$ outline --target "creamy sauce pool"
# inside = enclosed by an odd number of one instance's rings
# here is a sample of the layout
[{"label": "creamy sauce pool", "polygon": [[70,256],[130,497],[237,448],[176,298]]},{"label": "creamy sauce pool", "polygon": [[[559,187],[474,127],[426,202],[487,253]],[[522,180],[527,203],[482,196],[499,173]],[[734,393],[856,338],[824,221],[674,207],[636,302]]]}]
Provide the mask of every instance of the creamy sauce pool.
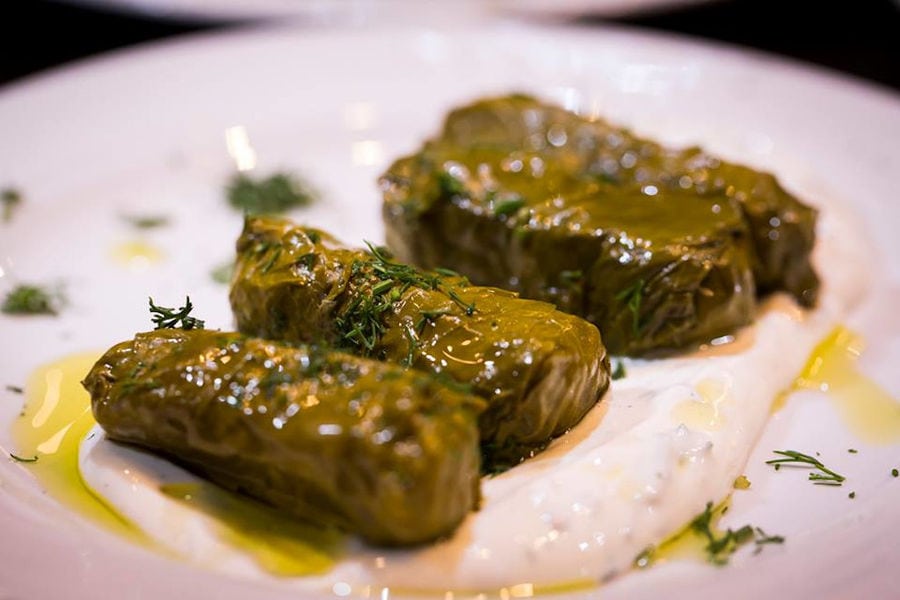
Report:
[{"label": "creamy sauce pool", "polygon": [[[857,341],[838,330],[833,339],[826,338],[865,288],[859,271],[847,233],[837,220],[824,220],[817,264],[828,264],[820,307],[803,313],[781,297],[768,302],[755,325],[741,333],[734,343],[678,359],[627,362],[628,377],[615,382],[601,404],[578,426],[537,457],[497,477],[484,479],[482,509],[470,516],[451,539],[417,550],[389,551],[367,548],[353,542],[316,534],[315,528],[299,527],[288,536],[281,535],[278,520],[220,498],[209,484],[154,456],[108,442],[98,428],[80,446],[79,466],[85,484],[94,493],[79,495],[79,505],[99,497],[152,542],[188,560],[231,574],[266,579],[272,575],[305,575],[296,585],[343,595],[389,586],[396,591],[503,591],[515,596],[593,585],[631,568],[638,554],[674,534],[711,503],[726,499],[767,419],[774,400],[802,373],[799,386],[821,388],[821,380],[838,381],[849,391],[870,385],[850,375]],[[876,388],[865,388],[879,408],[878,422],[888,420],[878,440],[900,440],[900,413],[895,402]],[[26,452],[31,450],[25,424],[17,440]],[[50,490],[65,497],[63,485]],[[803,368],[814,348],[817,356]],[[837,397],[839,384],[829,390]]]}]

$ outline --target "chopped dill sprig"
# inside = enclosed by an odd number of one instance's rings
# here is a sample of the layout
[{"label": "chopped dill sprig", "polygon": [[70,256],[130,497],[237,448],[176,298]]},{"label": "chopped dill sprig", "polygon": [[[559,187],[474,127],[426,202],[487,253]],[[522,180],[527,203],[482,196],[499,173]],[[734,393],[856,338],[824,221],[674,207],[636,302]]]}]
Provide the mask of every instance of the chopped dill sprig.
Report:
[{"label": "chopped dill sprig", "polygon": [[614,367],[611,376],[613,380],[618,380],[626,377],[627,375],[626,368],[623,360],[619,359],[614,361]]},{"label": "chopped dill sprig", "polygon": [[458,196],[462,196],[466,195],[466,189],[464,183],[446,171],[441,171],[437,173],[438,185],[442,194],[442,195],[451,197]]},{"label": "chopped dill sprig", "polygon": [[221,264],[210,271],[210,276],[213,281],[220,284],[226,285],[230,283],[234,274],[234,263],[230,261]]},{"label": "chopped dill sprig", "polygon": [[203,329],[205,325],[204,321],[188,315],[194,308],[188,295],[186,301],[184,306],[177,309],[157,306],[154,302],[152,298],[149,298],[149,309],[152,315],[151,319],[155,326],[155,330],[180,328],[186,330]]},{"label": "chopped dill sprig", "polygon": [[516,197],[497,201],[494,205],[494,214],[498,216],[509,216],[518,212],[521,208],[525,206],[525,200],[520,197]]},{"label": "chopped dill sprig", "polygon": [[704,511],[691,522],[689,527],[694,532],[706,539],[707,543],[705,549],[709,562],[720,566],[726,564],[730,556],[739,548],[754,539],[754,530],[752,526],[746,525],[736,530],[728,529],[721,535],[717,535],[712,526],[712,520],[715,513],[712,502],[708,502]]},{"label": "chopped dill sprig", "polygon": [[[475,303],[466,303],[455,290],[445,287],[445,276],[438,272],[422,272],[411,266],[395,262],[387,249],[366,241],[370,256],[364,259],[355,260],[351,265],[350,274],[358,288],[348,306],[335,319],[341,345],[358,349],[369,355],[375,348],[385,331],[384,319],[393,309],[394,304],[412,287],[441,292],[461,308],[470,317],[475,311]],[[446,311],[424,311],[408,334],[420,335],[426,323],[431,322]]]},{"label": "chopped dill sprig", "polygon": [[893,468],[891,472],[891,475],[896,478],[899,477],[900,477],[900,470],[896,469],[898,468]]},{"label": "chopped dill sprig", "polygon": [[566,285],[570,287],[577,285],[584,277],[584,272],[581,270],[562,270],[559,275],[561,281]]},{"label": "chopped dill sprig", "polygon": [[121,218],[132,226],[138,229],[151,229],[160,228],[168,225],[170,221],[168,217],[164,215],[122,215]]},{"label": "chopped dill sprig", "polygon": [[632,315],[632,328],[634,334],[639,334],[642,327],[640,320],[640,314],[645,283],[643,279],[639,279],[629,287],[619,292],[615,297],[616,300],[623,302]]},{"label": "chopped dill sprig", "polygon": [[435,324],[438,317],[449,314],[451,312],[447,310],[422,310],[418,319],[415,325],[416,332],[420,335],[424,331],[426,324]]},{"label": "chopped dill sprig", "polygon": [[22,457],[10,452],[9,455],[11,458],[18,462],[29,463],[33,463],[38,461],[39,457],[35,455],[31,457]]},{"label": "chopped dill sprig", "polygon": [[769,535],[760,528],[746,525],[735,530],[727,529],[723,532],[716,531],[715,520],[727,511],[727,505],[715,507],[712,502],[708,502],[703,512],[698,515],[679,533],[665,541],[659,546],[651,546],[642,551],[635,559],[633,565],[638,568],[645,568],[653,565],[661,551],[665,552],[667,547],[680,540],[686,535],[694,535],[706,542],[704,548],[707,560],[717,566],[724,566],[738,549],[752,542],[756,547],[754,554],[760,553],[765,545],[782,544],[786,540],[783,536]]},{"label": "chopped dill sprig", "polygon": [[297,177],[283,173],[277,173],[263,179],[253,179],[242,173],[237,173],[229,183],[226,191],[229,204],[234,208],[242,211],[246,214],[278,214],[283,213],[291,209],[309,205],[317,198],[318,194],[307,182]]},{"label": "chopped dill sprig", "polygon": [[764,545],[775,544],[783,544],[785,541],[785,537],[778,535],[767,535],[759,526],[754,528],[756,535],[754,542],[756,546],[755,555],[762,551]]},{"label": "chopped dill sprig", "polygon": [[417,335],[413,328],[406,324],[403,329],[403,330],[408,342],[407,356],[402,363],[404,367],[412,367],[419,347],[419,340]]},{"label": "chopped dill sprig", "polygon": [[12,219],[14,212],[21,204],[23,199],[21,194],[16,188],[4,188],[0,193],[0,203],[2,203],[2,218],[3,222],[8,222]]},{"label": "chopped dill sprig", "polygon": [[34,285],[19,285],[7,294],[0,309],[4,313],[18,315],[57,315],[64,299],[60,291],[51,292],[44,288]]},{"label": "chopped dill sprig", "polygon": [[438,268],[433,269],[435,273],[447,277],[462,277],[461,274],[451,269],[440,267],[436,267]]},{"label": "chopped dill sprig", "polygon": [[5,386],[5,389],[10,392],[17,394],[22,394],[24,393],[24,389],[22,387],[10,384],[9,384]]},{"label": "chopped dill sprig", "polygon": [[845,481],[845,477],[825,467],[821,461],[814,457],[795,451],[790,450],[782,451],[778,450],[773,452],[782,458],[767,460],[766,464],[774,465],[774,469],[778,470],[784,465],[799,467],[810,467],[819,471],[809,473],[808,479],[817,485],[840,486]]}]

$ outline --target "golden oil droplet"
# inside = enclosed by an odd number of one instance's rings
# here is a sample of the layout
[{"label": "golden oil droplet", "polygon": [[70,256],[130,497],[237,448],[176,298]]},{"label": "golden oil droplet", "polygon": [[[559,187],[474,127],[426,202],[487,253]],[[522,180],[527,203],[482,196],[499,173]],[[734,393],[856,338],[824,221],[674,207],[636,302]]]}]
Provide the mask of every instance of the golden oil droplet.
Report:
[{"label": "golden oil droplet", "polygon": [[164,253],[157,247],[151,244],[141,240],[133,240],[120,243],[113,247],[112,254],[114,260],[121,265],[133,271],[143,271],[151,266],[160,262],[164,259]]},{"label": "golden oil droplet", "polygon": [[804,369],[795,381],[794,389],[810,389],[824,392],[849,429],[862,440],[876,444],[890,444],[900,441],[900,402],[893,398],[881,387],[858,370],[857,362],[864,348],[862,337],[840,325],[832,331],[813,351]]}]

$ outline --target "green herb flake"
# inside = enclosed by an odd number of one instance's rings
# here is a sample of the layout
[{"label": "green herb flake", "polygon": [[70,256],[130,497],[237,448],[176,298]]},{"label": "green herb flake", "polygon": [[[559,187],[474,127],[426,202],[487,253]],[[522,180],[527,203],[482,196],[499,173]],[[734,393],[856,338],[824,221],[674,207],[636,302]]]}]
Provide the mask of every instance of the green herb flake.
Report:
[{"label": "green herb flake", "polygon": [[16,209],[22,204],[23,198],[20,192],[14,188],[4,188],[0,193],[0,203],[2,203],[2,220],[5,222],[10,222]]},{"label": "green herb flake", "polygon": [[151,319],[155,326],[155,330],[180,328],[186,330],[203,329],[205,325],[204,321],[188,315],[194,308],[188,296],[186,296],[186,301],[184,306],[177,309],[157,306],[154,302],[152,298],[149,298],[149,309],[152,315]]},{"label": "green herb flake", "polygon": [[10,392],[17,394],[22,394],[24,393],[24,389],[22,387],[10,384],[5,386],[5,389]]},{"label": "green herb flake", "polygon": [[848,453],[854,454],[857,454],[858,452],[858,450],[853,448],[847,449]]},{"label": "green herb flake", "polygon": [[168,217],[163,215],[122,215],[122,219],[132,226],[138,229],[153,229],[167,226],[170,222]]},{"label": "green herb flake", "polygon": [[756,546],[755,555],[762,551],[763,546],[774,544],[784,544],[785,538],[779,535],[767,535],[761,528],[757,527],[755,529],[755,538],[754,542]]},{"label": "green herb flake", "polygon": [[309,205],[317,199],[318,193],[305,181],[297,177],[283,173],[277,173],[263,179],[253,179],[242,172],[233,177],[228,186],[226,192],[229,204],[234,208],[250,215],[267,214],[280,214],[292,209]]},{"label": "green herb flake", "polygon": [[435,273],[447,277],[463,277],[459,273],[453,270],[446,268],[440,267],[436,267],[438,268],[433,269]]},{"label": "green herb flake", "polygon": [[616,295],[614,299],[625,303],[626,308],[630,311],[632,318],[632,328],[635,335],[639,334],[642,326],[640,322],[640,315],[645,283],[643,279],[640,279]]},{"label": "green herb flake", "polygon": [[616,360],[614,363],[614,368],[611,376],[613,380],[618,380],[626,377],[627,375],[624,360]]},{"label": "green herb flake", "polygon": [[213,281],[220,284],[226,285],[230,284],[234,274],[234,263],[230,261],[213,268],[210,272],[210,276]]},{"label": "green herb flake", "polygon": [[63,299],[59,292],[50,292],[41,287],[33,285],[19,285],[7,294],[0,310],[4,313],[18,315],[57,315]]},{"label": "green herb flake", "polygon": [[446,171],[441,171],[437,173],[438,184],[442,195],[451,197],[458,196],[466,196],[466,190],[464,184],[458,179]]},{"label": "green herb flake", "polygon": [[312,271],[317,261],[317,254],[314,252],[309,252],[299,257],[299,258],[295,263],[302,266],[308,271]]},{"label": "green herb flake", "polygon": [[[353,262],[349,272],[358,287],[347,307],[334,319],[340,336],[340,346],[361,350],[367,357],[374,350],[385,330],[384,319],[393,309],[394,303],[400,300],[405,292],[412,287],[441,292],[464,310],[466,315],[471,316],[476,309],[474,303],[467,303],[452,289],[447,289],[442,276],[437,273],[422,272],[411,266],[393,262],[390,253],[385,248],[366,242],[371,256]],[[426,323],[438,315],[424,315],[415,324],[411,334],[421,333]]]},{"label": "green herb flake", "polygon": [[856,495],[855,491],[853,491],[849,493],[848,496],[850,499],[854,499],[856,496]]},{"label": "green herb flake", "polygon": [[35,455],[31,457],[22,457],[10,452],[9,455],[12,459],[18,462],[28,463],[32,463],[37,462],[39,457]]},{"label": "green herb flake", "polygon": [[562,270],[559,275],[561,282],[569,286],[572,286],[577,284],[583,279],[584,275],[583,270]]},{"label": "green herb flake", "polygon": [[821,461],[814,457],[796,451],[788,450],[786,451],[774,451],[780,458],[773,459],[765,462],[771,465],[778,471],[782,465],[798,467],[808,467],[816,469],[817,472],[810,472],[807,478],[816,485],[840,486],[845,481],[845,477],[825,467]]},{"label": "green herb flake", "polygon": [[893,468],[891,472],[891,475],[896,478],[896,477],[900,476],[900,470],[899,472],[897,468]]},{"label": "green herb flake", "polygon": [[767,534],[760,528],[746,525],[736,530],[728,529],[719,536],[712,528],[712,522],[715,512],[712,502],[708,502],[704,511],[690,523],[689,529],[707,540],[705,548],[708,561],[718,566],[726,565],[730,557],[741,547],[751,542],[755,543],[757,553],[761,551],[763,546],[769,544],[783,544],[785,539],[781,536],[771,536]]},{"label": "green herb flake", "polygon": [[519,197],[507,199],[498,201],[494,203],[494,213],[498,216],[509,216],[518,212],[521,208],[525,206],[525,200]]}]

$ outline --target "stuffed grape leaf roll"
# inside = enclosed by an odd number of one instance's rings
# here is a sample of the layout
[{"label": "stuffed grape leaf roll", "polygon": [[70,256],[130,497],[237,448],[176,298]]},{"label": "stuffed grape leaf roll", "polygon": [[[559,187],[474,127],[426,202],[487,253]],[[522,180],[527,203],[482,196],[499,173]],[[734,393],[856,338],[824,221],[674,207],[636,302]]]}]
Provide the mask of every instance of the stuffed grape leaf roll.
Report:
[{"label": "stuffed grape leaf roll", "polygon": [[480,455],[477,416],[485,405],[481,399],[453,390],[425,374],[331,350],[255,339],[240,334],[200,330],[165,329],[141,334],[110,349],[89,372],[83,384],[91,394],[93,414],[110,439],[145,447],[167,456],[227,488],[243,492],[301,519],[357,533],[372,544],[407,545],[426,542],[451,533],[479,500]]},{"label": "stuffed grape leaf roll", "polygon": [[383,250],[372,246],[369,251],[345,248],[329,235],[276,217],[249,217],[237,245],[238,256],[230,297],[239,330],[252,335],[294,341],[324,341],[364,355],[434,373],[468,388],[489,402],[479,421],[485,471],[505,469],[545,447],[551,439],[572,428],[598,401],[609,384],[609,362],[597,328],[582,319],[559,311],[551,304],[518,298],[516,294],[494,288],[471,286],[467,279],[445,270],[421,271],[393,261]]},{"label": "stuffed grape leaf roll", "polygon": [[696,148],[673,150],[595,118],[587,118],[527,96],[515,95],[479,101],[450,112],[439,136],[426,142],[418,153],[397,160],[381,178],[388,246],[403,260],[428,268],[440,265],[455,269],[481,285],[494,285],[547,301],[597,324],[611,353],[642,355],[676,350],[723,335],[753,320],[756,295],[784,289],[807,307],[815,302],[819,281],[809,262],[815,235],[816,212],[786,192],[772,175],[722,161]]}]

